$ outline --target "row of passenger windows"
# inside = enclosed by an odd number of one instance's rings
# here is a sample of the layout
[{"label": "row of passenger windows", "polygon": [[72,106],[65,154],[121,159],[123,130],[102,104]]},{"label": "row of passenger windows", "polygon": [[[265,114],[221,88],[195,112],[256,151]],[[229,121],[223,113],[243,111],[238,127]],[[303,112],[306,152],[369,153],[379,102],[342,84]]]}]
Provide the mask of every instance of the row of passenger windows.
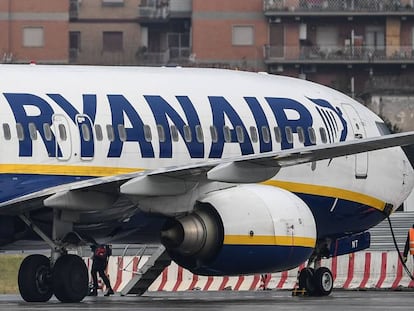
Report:
[{"label": "row of passenger windows", "polygon": [[[195,125],[195,134],[189,125],[184,125],[182,131],[185,142],[192,142],[194,139],[200,143],[204,142],[204,134],[201,125]],[[282,130],[284,130],[288,144],[293,142],[293,129],[288,126],[283,129],[274,126],[273,131],[276,143],[280,143],[282,139]],[[312,144],[316,144],[316,136],[315,129],[311,127],[305,129],[301,127],[297,127],[296,132],[298,136],[299,142],[304,143],[305,139],[305,130]],[[92,138],[90,128],[87,124],[82,124],[80,128],[83,140],[89,142]],[[268,143],[271,141],[270,127],[263,126],[259,130],[262,136],[263,142]],[[246,139],[244,128],[236,125],[235,130],[238,143],[244,143]],[[57,128],[60,141],[66,141],[68,138],[66,127],[64,124],[58,124]],[[248,136],[251,141],[255,143],[260,139],[257,127],[250,126]],[[42,131],[46,140],[51,141],[53,136],[50,124],[44,122]],[[38,140],[38,130],[33,122],[28,124],[30,140]],[[115,128],[109,124],[105,126],[106,132],[106,138],[110,141],[115,141]],[[156,125],[159,142],[166,142],[166,131],[162,125]],[[97,123],[94,127],[97,142],[104,139],[103,127]],[[143,126],[144,137],[147,142],[151,142],[153,140],[151,128],[148,124]],[[117,130],[121,141],[127,141],[127,132],[124,125],[117,125]],[[180,134],[178,128],[174,125],[170,125],[169,130],[173,141],[178,141]],[[5,140],[11,140],[11,131],[9,123],[3,123],[3,132]],[[209,127],[212,142],[215,143],[218,141],[218,129],[214,126]],[[24,141],[24,132],[22,124],[18,123],[16,125],[17,138]],[[225,125],[223,130],[225,142],[231,142],[231,128]],[[327,144],[327,134],[325,128],[320,127],[319,134],[322,142]]]}]

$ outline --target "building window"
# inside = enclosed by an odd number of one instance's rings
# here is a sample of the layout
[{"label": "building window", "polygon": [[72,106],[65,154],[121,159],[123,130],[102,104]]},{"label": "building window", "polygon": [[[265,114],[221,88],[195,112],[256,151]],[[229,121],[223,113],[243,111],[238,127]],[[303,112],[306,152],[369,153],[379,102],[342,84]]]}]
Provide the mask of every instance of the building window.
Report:
[{"label": "building window", "polygon": [[119,6],[124,6],[124,0],[102,0],[102,6],[112,6],[110,7]]},{"label": "building window", "polygon": [[103,32],[103,51],[110,52],[118,52],[123,50],[123,32],[119,32],[113,31],[115,32]]},{"label": "building window", "polygon": [[25,27],[27,28],[23,28],[23,46],[26,47],[43,47],[44,45],[44,29],[41,27]]},{"label": "building window", "polygon": [[252,26],[233,26],[232,33],[232,44],[238,46],[254,45],[254,27]]}]

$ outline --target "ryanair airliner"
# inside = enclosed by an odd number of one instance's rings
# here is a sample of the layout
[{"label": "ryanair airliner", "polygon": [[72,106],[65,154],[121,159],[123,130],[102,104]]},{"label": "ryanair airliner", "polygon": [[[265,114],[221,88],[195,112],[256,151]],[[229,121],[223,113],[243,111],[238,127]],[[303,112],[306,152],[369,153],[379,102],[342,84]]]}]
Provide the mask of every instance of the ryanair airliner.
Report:
[{"label": "ryanair airliner", "polygon": [[162,243],[173,261],[196,274],[209,275],[235,275],[283,271],[309,262],[299,275],[300,284],[312,295],[329,295],[333,286],[332,272],[327,268],[318,266],[320,259],[354,252],[370,247],[369,230],[401,205],[413,188],[413,170],[400,146],[414,143],[414,133],[389,134],[383,120],[351,98],[329,88],[303,80],[266,74],[214,69],[17,65],[0,65],[0,241],[1,249],[11,248],[17,241],[36,239],[44,241],[51,249],[51,258],[38,254],[27,256],[20,267],[18,279],[21,297],[28,302],[48,301],[53,294],[62,302],[79,302],[87,295],[88,275],[83,259],[67,252],[72,248],[97,240],[125,243]]}]

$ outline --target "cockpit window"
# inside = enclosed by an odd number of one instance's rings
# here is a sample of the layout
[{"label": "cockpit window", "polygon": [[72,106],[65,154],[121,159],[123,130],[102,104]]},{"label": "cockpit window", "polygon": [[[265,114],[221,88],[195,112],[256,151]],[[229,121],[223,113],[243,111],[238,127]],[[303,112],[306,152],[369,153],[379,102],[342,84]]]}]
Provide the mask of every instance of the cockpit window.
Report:
[{"label": "cockpit window", "polygon": [[376,122],[376,125],[381,136],[388,135],[390,134],[390,131],[387,125],[383,122]]}]

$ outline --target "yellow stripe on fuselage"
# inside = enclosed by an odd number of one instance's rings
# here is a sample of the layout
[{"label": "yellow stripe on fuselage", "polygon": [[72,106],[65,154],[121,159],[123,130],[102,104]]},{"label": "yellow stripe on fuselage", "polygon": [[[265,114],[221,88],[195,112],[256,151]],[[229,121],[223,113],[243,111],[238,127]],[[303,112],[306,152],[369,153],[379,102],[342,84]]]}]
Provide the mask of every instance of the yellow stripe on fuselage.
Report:
[{"label": "yellow stripe on fuselage", "polygon": [[83,166],[61,165],[53,165],[31,164],[0,164],[0,174],[29,174],[52,175],[86,176],[93,177],[100,177],[124,174],[141,171],[144,169],[136,168],[108,167],[98,166]]},{"label": "yellow stripe on fuselage", "polygon": [[307,247],[314,248],[316,243],[316,239],[307,237],[277,236],[262,236],[256,235],[252,236],[242,235],[226,235],[224,238],[224,244],[229,245],[259,245],[282,246],[294,246]]},{"label": "yellow stripe on fuselage", "polygon": [[[87,166],[59,165],[31,164],[0,164],[0,174],[29,174],[52,175],[80,176],[97,177],[103,177],[142,171],[145,169],[139,168],[111,167],[99,166]],[[282,188],[291,192],[308,194],[342,199],[363,204],[374,208],[383,212],[386,204],[385,202],[367,195],[343,189],[325,186],[299,183],[273,180],[270,180],[262,183],[264,184]]]},{"label": "yellow stripe on fuselage", "polygon": [[299,193],[315,195],[335,198],[342,199],[363,204],[372,207],[381,211],[383,211],[385,207],[386,203],[385,202],[370,196],[363,194],[347,190],[332,187],[316,185],[272,180],[270,180],[263,183],[264,184],[273,186],[281,188],[295,193]]}]

